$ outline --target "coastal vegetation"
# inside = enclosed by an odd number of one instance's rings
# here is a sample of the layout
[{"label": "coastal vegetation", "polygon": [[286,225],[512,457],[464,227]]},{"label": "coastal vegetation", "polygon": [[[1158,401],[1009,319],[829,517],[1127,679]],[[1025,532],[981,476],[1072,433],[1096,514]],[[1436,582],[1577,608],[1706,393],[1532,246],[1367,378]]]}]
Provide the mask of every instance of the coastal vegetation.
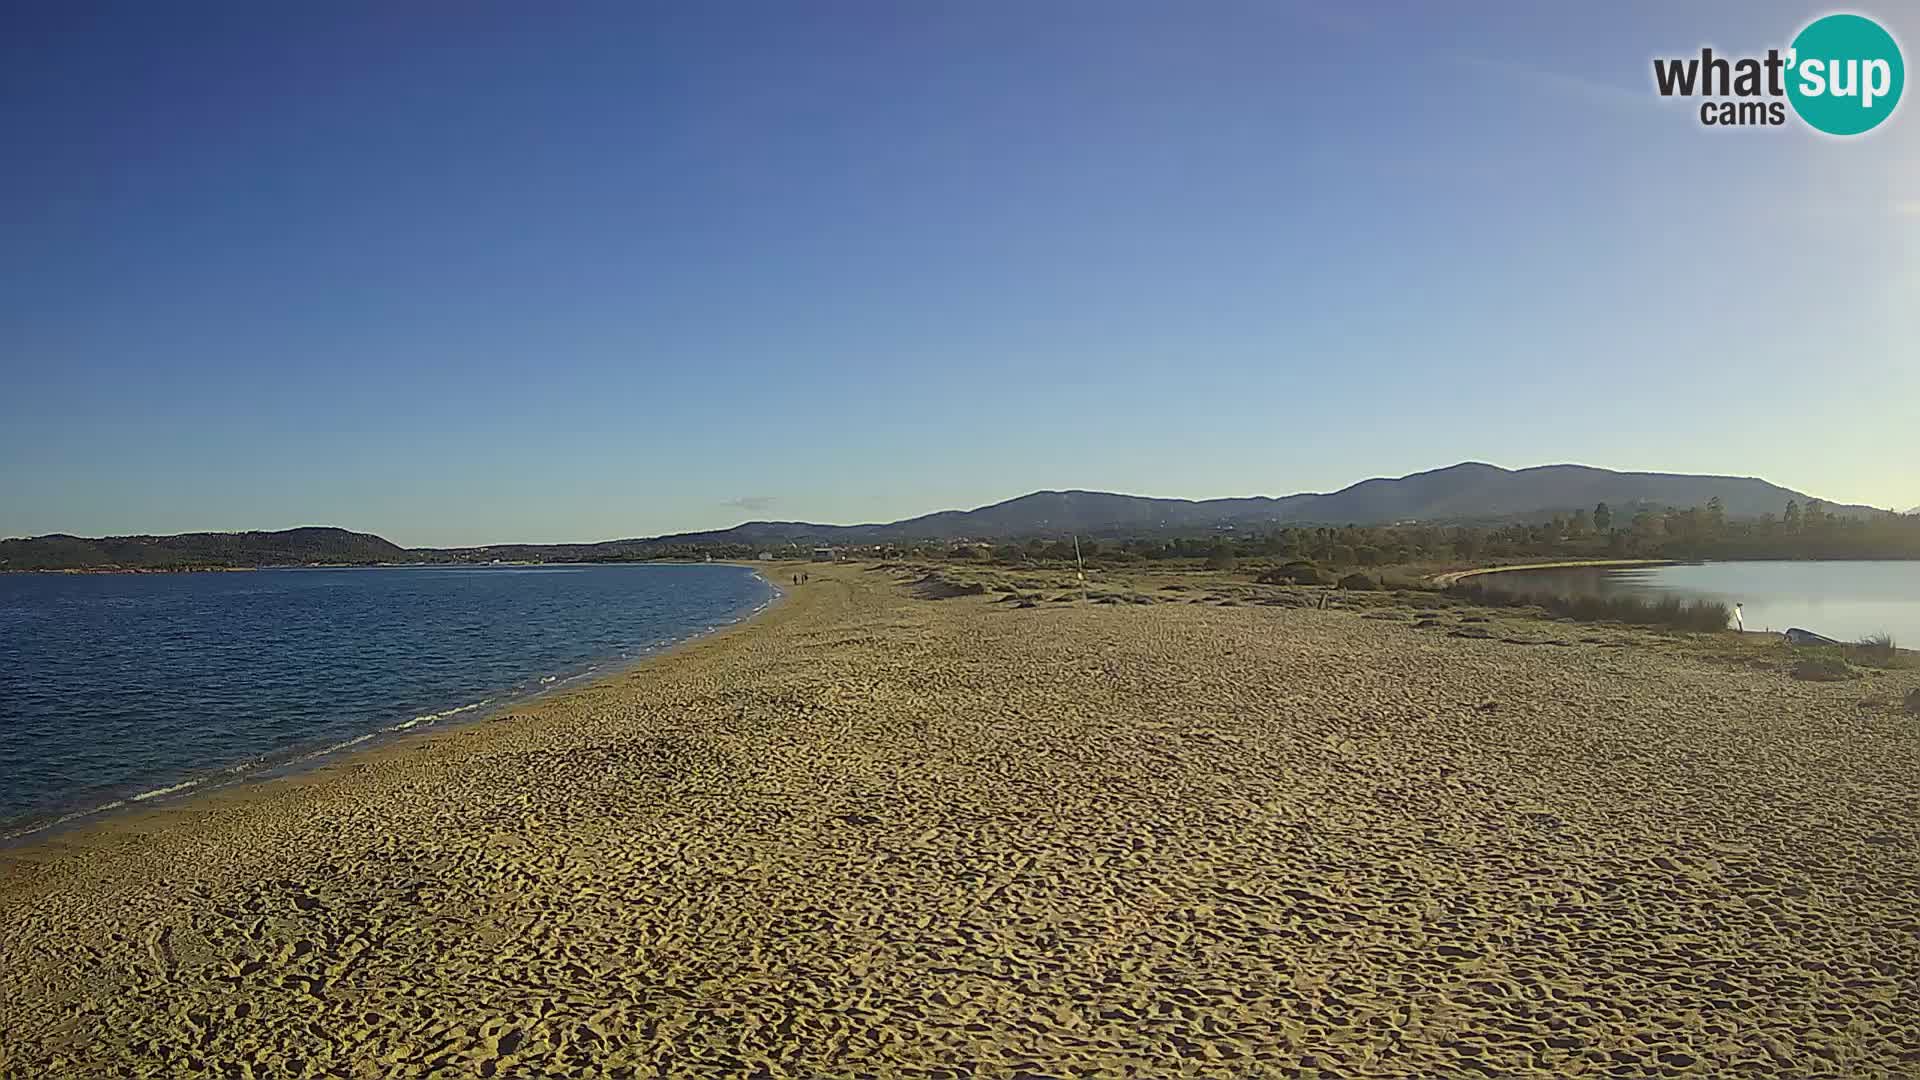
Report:
[{"label": "coastal vegetation", "polygon": [[[1920,516],[1887,514],[1833,514],[1818,500],[1789,500],[1780,511],[1749,518],[1730,518],[1716,499],[1701,507],[1617,509],[1602,501],[1593,508],[1495,524],[1306,525],[1193,537],[1136,537],[1119,540],[1079,539],[1079,558],[1102,565],[1185,560],[1259,565],[1285,571],[1309,564],[1324,570],[1482,565],[1524,561],[1602,559],[1920,559]],[[991,544],[988,559],[1006,564],[1072,561],[1076,554],[1066,538],[1033,537]],[[982,558],[981,543],[970,543],[968,558]]]},{"label": "coastal vegetation", "polygon": [[[1703,505],[1681,508],[1599,503],[1590,509],[1518,515],[1498,520],[1470,519],[1374,524],[1301,524],[1214,528],[1169,534],[1163,526],[1108,537],[1063,531],[1047,519],[1001,522],[1013,535],[893,540],[830,546],[833,558],[933,558],[1004,565],[1178,563],[1261,574],[1307,562],[1330,577],[1329,584],[1354,571],[1428,573],[1450,568],[1548,560],[1613,559],[1920,559],[1920,516],[1867,511],[1832,512],[1819,500],[1788,499],[1778,512],[1735,518],[1715,497]],[[460,548],[405,548],[374,535],[328,527],[279,531],[87,538],[61,535],[0,540],[0,570],[173,570],[295,565],[361,565],[423,563],[595,563],[682,559],[815,559],[823,547],[814,541],[744,542],[751,530],[578,544],[510,544]],[[797,530],[840,528],[796,525]]]},{"label": "coastal vegetation", "polygon": [[1498,588],[1466,579],[1451,586],[1449,592],[1483,606],[1514,607],[1535,607],[1556,614],[1588,622],[1613,622],[1688,631],[1711,632],[1726,629],[1732,612],[1725,602],[1669,596],[1648,598],[1629,594],[1603,594]]},{"label": "coastal vegetation", "polygon": [[1858,642],[1796,647],[1795,652],[1798,659],[1792,672],[1796,678],[1826,681],[1858,677],[1858,669],[1885,671],[1910,670],[1920,665],[1920,655],[1899,649],[1891,635],[1875,634]]}]

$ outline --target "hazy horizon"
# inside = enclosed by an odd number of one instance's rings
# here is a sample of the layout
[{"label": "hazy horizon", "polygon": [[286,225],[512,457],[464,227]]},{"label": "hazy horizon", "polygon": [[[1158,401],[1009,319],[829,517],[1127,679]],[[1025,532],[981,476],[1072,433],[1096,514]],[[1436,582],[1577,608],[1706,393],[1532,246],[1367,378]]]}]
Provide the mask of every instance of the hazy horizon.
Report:
[{"label": "hazy horizon", "polygon": [[[0,536],[157,534],[331,525],[420,546],[599,540],[723,528],[756,518],[855,524],[986,505],[1035,490],[1083,489],[1197,499],[1319,491],[1471,461],[1750,476],[1841,504],[1920,505],[1920,356],[1920,124],[1910,103],[1871,136],[1839,141],[1797,127],[1713,132],[1651,90],[1650,57],[1779,46],[1828,4],[1723,2],[1572,9],[1515,4],[1470,11],[1385,3],[1321,12],[1302,5],[984,4],[944,11],[859,2],[810,11],[759,2],[706,10],[582,3],[547,12],[486,3],[447,12],[350,3],[311,11],[114,4],[0,15],[0,135],[12,151],[0,253]],[[1920,42],[1914,8],[1861,7],[1908,43]]]}]

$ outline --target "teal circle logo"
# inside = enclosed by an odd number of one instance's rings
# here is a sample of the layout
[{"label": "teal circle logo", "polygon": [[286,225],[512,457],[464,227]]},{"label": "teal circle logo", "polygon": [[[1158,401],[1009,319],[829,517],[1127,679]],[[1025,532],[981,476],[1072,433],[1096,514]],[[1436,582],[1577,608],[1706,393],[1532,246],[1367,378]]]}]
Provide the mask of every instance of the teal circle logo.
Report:
[{"label": "teal circle logo", "polygon": [[1904,63],[1895,39],[1875,21],[1852,13],[1823,16],[1802,29],[1792,42],[1789,58],[1788,97],[1796,113],[1813,128],[1838,137],[1865,133],[1885,121],[1896,109],[1904,88]]}]

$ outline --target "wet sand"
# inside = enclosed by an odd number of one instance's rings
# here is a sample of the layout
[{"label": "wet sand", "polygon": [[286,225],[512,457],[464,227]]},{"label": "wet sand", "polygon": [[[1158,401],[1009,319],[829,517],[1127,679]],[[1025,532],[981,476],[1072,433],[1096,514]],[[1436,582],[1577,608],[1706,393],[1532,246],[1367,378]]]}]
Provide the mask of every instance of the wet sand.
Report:
[{"label": "wet sand", "polygon": [[[1914,1076],[1920,1068],[1920,722],[1873,705],[1860,683],[1818,684],[1718,662],[1643,634],[1548,647],[1451,635],[1357,612],[1207,601],[1192,590],[1147,592],[1158,603],[1008,602],[992,594],[929,600],[888,571],[813,566],[814,580],[760,618],[609,680],[465,731],[415,737],[301,777],[187,801],[0,856],[0,1075],[13,1076],[1581,1076]],[[1894,699],[1920,675],[1878,675],[1873,691]]]}]

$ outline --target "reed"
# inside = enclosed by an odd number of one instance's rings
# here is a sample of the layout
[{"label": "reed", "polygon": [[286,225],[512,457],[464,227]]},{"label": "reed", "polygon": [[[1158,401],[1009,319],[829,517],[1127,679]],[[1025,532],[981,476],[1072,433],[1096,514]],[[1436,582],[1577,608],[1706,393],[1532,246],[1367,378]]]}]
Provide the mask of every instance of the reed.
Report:
[{"label": "reed", "polygon": [[1732,614],[1729,605],[1719,601],[1666,596],[1647,598],[1625,594],[1570,593],[1547,590],[1521,590],[1493,587],[1468,579],[1455,583],[1448,592],[1481,605],[1503,607],[1536,607],[1585,622],[1613,622],[1697,632],[1724,631]]}]

